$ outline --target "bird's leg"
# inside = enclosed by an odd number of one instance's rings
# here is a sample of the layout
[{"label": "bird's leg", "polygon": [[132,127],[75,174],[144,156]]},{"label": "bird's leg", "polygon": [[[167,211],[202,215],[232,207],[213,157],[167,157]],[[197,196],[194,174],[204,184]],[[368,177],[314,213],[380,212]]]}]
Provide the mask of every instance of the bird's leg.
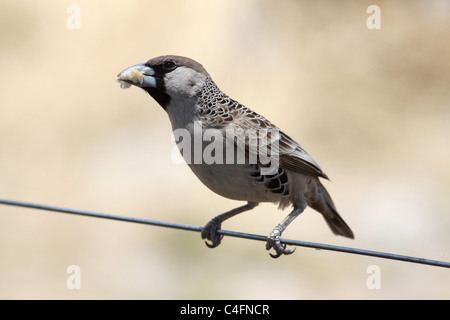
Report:
[{"label": "bird's leg", "polygon": [[288,255],[293,253],[296,249],[288,249],[285,244],[281,244],[280,239],[281,234],[294,219],[303,212],[304,208],[295,208],[281,223],[277,225],[269,235],[267,239],[266,248],[268,251],[273,247],[277,254],[269,254],[273,258],[277,258],[283,254]]},{"label": "bird's leg", "polygon": [[211,244],[205,241],[206,245],[211,248],[217,247],[221,242],[223,235],[221,235],[216,231],[220,230],[222,222],[238,214],[255,208],[259,204],[256,202],[248,202],[247,204],[231,210],[219,215],[215,217],[204,226],[201,235],[202,239],[206,239],[211,241]]}]

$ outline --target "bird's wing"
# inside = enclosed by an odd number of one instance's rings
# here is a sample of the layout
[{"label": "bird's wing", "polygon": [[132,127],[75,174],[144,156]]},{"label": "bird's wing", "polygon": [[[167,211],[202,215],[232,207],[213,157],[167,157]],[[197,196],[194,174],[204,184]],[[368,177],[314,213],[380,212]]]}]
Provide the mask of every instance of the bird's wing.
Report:
[{"label": "bird's wing", "polygon": [[313,158],[295,141],[262,116],[233,100],[227,97],[218,104],[219,107],[213,111],[215,113],[214,117],[204,117],[203,122],[209,127],[213,127],[234,132],[235,139],[235,143],[245,146],[245,151],[247,155],[253,151],[259,155],[264,154],[268,155],[277,150],[279,156],[278,160],[281,167],[288,169],[292,171],[319,177],[328,178]]},{"label": "bird's wing", "polygon": [[281,166],[292,171],[310,175],[322,177],[328,179],[328,178],[317,163],[300,145],[287,135],[281,131],[281,137],[279,141],[280,154]]}]

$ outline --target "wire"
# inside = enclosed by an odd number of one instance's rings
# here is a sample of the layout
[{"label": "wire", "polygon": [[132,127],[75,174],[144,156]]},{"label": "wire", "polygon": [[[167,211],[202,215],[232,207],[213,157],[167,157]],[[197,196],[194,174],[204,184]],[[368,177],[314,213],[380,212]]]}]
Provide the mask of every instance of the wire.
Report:
[{"label": "wire", "polygon": [[[203,228],[198,226],[167,222],[126,216],[102,213],[90,211],[73,209],[60,207],[12,200],[0,199],[0,204],[50,211],[100,218],[129,222],[163,227],[179,229],[191,231],[201,232]],[[389,253],[346,247],[324,244],[286,239],[280,239],[281,243],[288,245],[304,247],[355,254],[408,262],[447,268],[450,268],[450,262],[439,261]],[[261,241],[266,241],[267,237],[259,235],[223,230],[219,230],[218,233],[227,236],[242,238]]]}]

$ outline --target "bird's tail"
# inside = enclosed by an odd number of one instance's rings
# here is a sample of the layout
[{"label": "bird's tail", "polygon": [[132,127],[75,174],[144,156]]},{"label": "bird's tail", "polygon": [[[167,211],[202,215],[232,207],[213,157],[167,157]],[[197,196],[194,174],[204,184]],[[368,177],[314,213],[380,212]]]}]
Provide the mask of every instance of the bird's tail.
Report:
[{"label": "bird's tail", "polygon": [[334,234],[339,235],[353,239],[354,235],[350,228],[339,214],[329,194],[323,185],[318,181],[318,200],[315,202],[310,204],[311,207],[322,214],[326,221],[328,225]]}]

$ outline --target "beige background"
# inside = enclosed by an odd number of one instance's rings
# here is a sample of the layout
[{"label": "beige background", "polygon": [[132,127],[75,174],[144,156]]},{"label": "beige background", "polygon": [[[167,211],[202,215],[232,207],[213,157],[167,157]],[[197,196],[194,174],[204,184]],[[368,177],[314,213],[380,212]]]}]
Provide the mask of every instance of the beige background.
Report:
[{"label": "beige background", "polygon": [[[0,197],[11,199],[202,226],[215,215],[242,204],[219,197],[202,185],[186,166],[171,162],[172,143],[169,121],[164,111],[144,92],[136,88],[121,90],[114,77],[124,68],[162,54],[186,55],[202,63],[225,93],[270,119],[307,149],[332,179],[325,183],[341,213],[357,235],[354,241],[333,236],[320,215],[309,209],[284,232],[286,238],[370,249],[439,260],[450,261],[450,172],[449,168],[450,108],[450,6],[448,1],[240,1],[236,0],[198,1],[12,1],[0,0]],[[295,255],[272,260],[261,242],[226,237],[221,246],[213,250],[206,248],[198,233],[5,206],[0,206],[0,299],[438,299],[450,299],[450,273],[447,269],[298,247]],[[267,235],[287,214],[272,204],[265,204],[224,224],[224,229]],[[366,8],[373,3],[381,7],[381,30],[368,30]],[[66,288],[67,266],[78,265],[81,269],[81,290],[70,290]],[[77,4],[81,13],[81,29],[67,29],[68,5]],[[381,271],[381,289],[367,289],[368,267],[375,264]]]}]

